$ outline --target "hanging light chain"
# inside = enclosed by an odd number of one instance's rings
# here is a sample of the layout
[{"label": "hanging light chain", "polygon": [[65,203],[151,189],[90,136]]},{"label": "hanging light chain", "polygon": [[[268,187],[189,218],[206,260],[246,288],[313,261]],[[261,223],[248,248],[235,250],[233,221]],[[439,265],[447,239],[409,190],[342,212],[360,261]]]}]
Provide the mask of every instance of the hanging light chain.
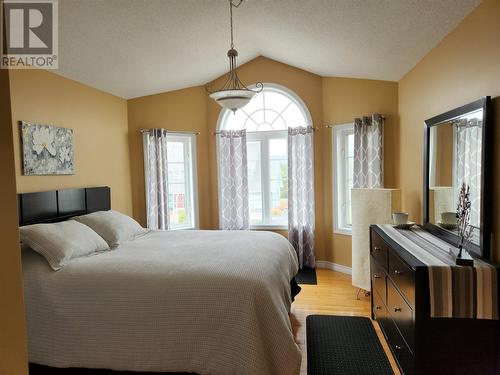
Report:
[{"label": "hanging light chain", "polygon": [[233,38],[234,40],[233,33],[233,11],[232,13],[233,7],[237,8],[242,4],[243,0],[238,0],[237,4],[236,2],[235,4],[234,0],[229,0],[230,6],[230,27],[231,45],[231,49],[234,49],[234,43]]},{"label": "hanging light chain", "polygon": [[[237,65],[236,60],[238,53],[234,47],[233,13],[233,7],[237,8],[246,0],[228,0],[230,7],[230,31],[231,45],[227,55],[229,59],[229,70],[228,77],[226,81],[223,85],[221,89],[211,92],[207,87],[207,89],[211,95],[223,91],[240,90],[248,92],[258,93],[262,91],[263,87],[263,84],[259,82],[255,84],[255,88],[251,89],[247,88],[241,81],[238,76],[237,71]],[[241,93],[237,94],[241,96]]]},{"label": "hanging light chain", "polygon": [[233,7],[238,8],[242,4],[243,0],[229,0],[230,6],[230,30],[231,44],[230,49],[228,52],[228,56],[230,65],[229,78],[228,82],[230,83],[230,87],[234,89],[239,89],[241,88],[239,79],[236,72],[236,58],[238,54],[234,47],[234,39],[233,16]]}]

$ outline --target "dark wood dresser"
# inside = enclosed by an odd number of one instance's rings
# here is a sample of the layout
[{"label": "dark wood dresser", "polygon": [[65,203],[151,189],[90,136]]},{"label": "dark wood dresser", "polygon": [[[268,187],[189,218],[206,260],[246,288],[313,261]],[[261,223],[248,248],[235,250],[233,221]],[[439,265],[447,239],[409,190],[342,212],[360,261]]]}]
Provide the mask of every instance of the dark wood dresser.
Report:
[{"label": "dark wood dresser", "polygon": [[430,318],[429,282],[427,266],[403,248],[377,226],[371,226],[371,233],[371,280],[372,318],[377,320],[383,332],[402,373],[407,374],[482,374],[500,374],[500,333],[498,320],[445,318]]}]

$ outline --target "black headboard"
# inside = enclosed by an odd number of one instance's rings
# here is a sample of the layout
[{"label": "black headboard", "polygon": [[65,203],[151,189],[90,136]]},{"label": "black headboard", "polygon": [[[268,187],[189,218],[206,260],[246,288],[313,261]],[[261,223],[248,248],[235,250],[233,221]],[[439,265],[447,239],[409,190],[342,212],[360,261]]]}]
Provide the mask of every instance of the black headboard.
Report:
[{"label": "black headboard", "polygon": [[73,216],[105,210],[111,210],[110,191],[110,187],[93,187],[91,188],[84,188],[57,190],[52,191],[18,194],[19,224],[20,226],[39,223],[47,223],[63,221]]}]

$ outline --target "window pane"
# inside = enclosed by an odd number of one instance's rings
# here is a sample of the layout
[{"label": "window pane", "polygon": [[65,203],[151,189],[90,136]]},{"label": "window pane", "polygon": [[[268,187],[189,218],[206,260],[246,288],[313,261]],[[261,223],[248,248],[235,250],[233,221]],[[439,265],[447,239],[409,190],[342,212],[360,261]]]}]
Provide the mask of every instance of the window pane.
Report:
[{"label": "window pane", "polygon": [[282,118],[280,117],[274,122],[272,126],[274,130],[287,130],[287,126]]},{"label": "window pane", "polygon": [[260,92],[245,106],[241,109],[245,112],[249,115],[250,115],[254,112],[262,108],[263,104],[263,92]]},{"label": "window pane", "polygon": [[247,122],[245,123],[244,128],[248,131],[246,132],[251,132],[259,130],[256,128],[258,127],[256,123],[254,122],[249,118]]},{"label": "window pane", "polygon": [[244,127],[245,121],[247,120],[248,116],[242,111],[236,111],[236,113],[231,112],[227,115],[226,120],[223,129],[228,130],[234,130],[243,129]]},{"label": "window pane", "polygon": [[169,210],[170,222],[173,227],[180,225],[184,225],[189,224],[188,217],[188,213],[186,205],[186,188],[185,184],[181,183],[169,183]]},{"label": "window pane", "polygon": [[346,169],[345,173],[346,179],[345,183],[346,187],[346,200],[345,204],[346,208],[346,215],[345,222],[346,226],[352,226],[352,221],[351,194],[351,190],[353,186],[353,174],[354,152],[354,134],[348,133],[346,136]]},{"label": "window pane", "polygon": [[278,116],[279,116],[279,112],[275,111],[276,110],[268,109],[266,108],[264,111],[264,122],[270,124],[274,123]]},{"label": "window pane", "polygon": [[343,126],[334,132],[334,138],[333,143],[335,146],[336,153],[334,156],[335,161],[334,166],[334,180],[336,185],[334,211],[335,228],[339,230],[349,230],[352,222],[351,203],[351,191],[353,183],[354,142],[353,125]]},{"label": "window pane", "polygon": [[184,183],[185,179],[185,170],[184,172],[185,167],[184,163],[170,163],[169,161],[168,166],[168,182],[171,183]]},{"label": "window pane", "polygon": [[170,162],[183,162],[184,160],[184,142],[167,141],[167,161]]},{"label": "window pane", "polygon": [[349,207],[346,214],[346,223],[345,223],[347,227],[351,227],[352,225],[352,219],[351,215],[352,215],[351,205],[351,201],[350,200],[345,203],[349,206],[347,207]]},{"label": "window pane", "polygon": [[347,161],[348,165],[347,166],[347,176],[348,182],[352,187],[353,173],[353,167],[354,159],[353,157],[349,157]]},{"label": "window pane", "polygon": [[269,200],[270,214],[270,218],[272,222],[286,223],[288,216],[288,174],[287,151],[287,139],[269,139],[269,161],[270,195]]},{"label": "window pane", "polygon": [[249,214],[250,222],[253,224],[262,224],[263,217],[262,216],[263,212],[262,201],[262,194],[259,192],[249,192]]},{"label": "window pane", "polygon": [[347,142],[348,146],[347,151],[347,156],[353,158],[354,156],[354,134],[350,133],[347,137]]},{"label": "window pane", "polygon": [[264,110],[260,109],[258,110],[257,110],[252,113],[247,112],[252,120],[257,124],[261,124],[264,123]]},{"label": "window pane", "polygon": [[270,194],[271,222],[286,223],[288,218],[288,197],[287,184],[282,182],[284,180],[270,180]]},{"label": "window pane", "polygon": [[278,112],[279,113],[283,111],[291,102],[289,98],[282,94],[277,92],[269,91],[270,92],[265,92],[266,109],[272,109]]},{"label": "window pane", "polygon": [[272,131],[273,129],[273,128],[270,124],[266,123],[262,123],[258,126],[257,130],[260,131]]},{"label": "window pane", "polygon": [[308,126],[306,120],[302,111],[298,106],[298,105],[294,103],[290,105],[289,105],[286,110],[282,113],[282,116],[288,127]]},{"label": "window pane", "polygon": [[194,178],[193,173],[195,173],[192,137],[187,135],[169,135],[167,138],[167,163],[169,198],[168,202],[170,225],[171,229],[177,229],[194,228],[195,224],[194,199],[195,195],[194,186]]},{"label": "window pane", "polygon": [[263,219],[262,210],[262,196],[261,173],[261,143],[257,141],[253,142],[248,141],[247,144],[247,157],[248,173],[249,195],[249,206],[250,222],[254,224],[261,224]]},{"label": "window pane", "polygon": [[287,139],[285,138],[279,138],[275,139],[270,139],[269,144],[269,152],[270,158],[274,158],[287,159],[287,154],[288,150],[287,145]]}]

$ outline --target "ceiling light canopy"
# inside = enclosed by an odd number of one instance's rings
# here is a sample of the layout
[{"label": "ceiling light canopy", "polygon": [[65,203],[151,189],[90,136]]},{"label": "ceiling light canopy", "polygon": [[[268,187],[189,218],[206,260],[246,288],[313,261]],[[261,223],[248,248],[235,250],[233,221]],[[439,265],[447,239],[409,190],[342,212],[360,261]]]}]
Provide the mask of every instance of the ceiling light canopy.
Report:
[{"label": "ceiling light canopy", "polygon": [[234,47],[233,38],[233,26],[232,13],[233,7],[237,8],[242,4],[243,0],[229,0],[230,10],[231,47],[227,53],[229,59],[230,69],[227,80],[222,87],[222,88],[216,91],[210,92],[209,96],[217,102],[223,108],[232,110],[234,112],[248,104],[251,99],[263,89],[263,84],[259,82],[255,85],[257,89],[249,89],[241,82],[237,74],[236,60],[238,53]]}]

